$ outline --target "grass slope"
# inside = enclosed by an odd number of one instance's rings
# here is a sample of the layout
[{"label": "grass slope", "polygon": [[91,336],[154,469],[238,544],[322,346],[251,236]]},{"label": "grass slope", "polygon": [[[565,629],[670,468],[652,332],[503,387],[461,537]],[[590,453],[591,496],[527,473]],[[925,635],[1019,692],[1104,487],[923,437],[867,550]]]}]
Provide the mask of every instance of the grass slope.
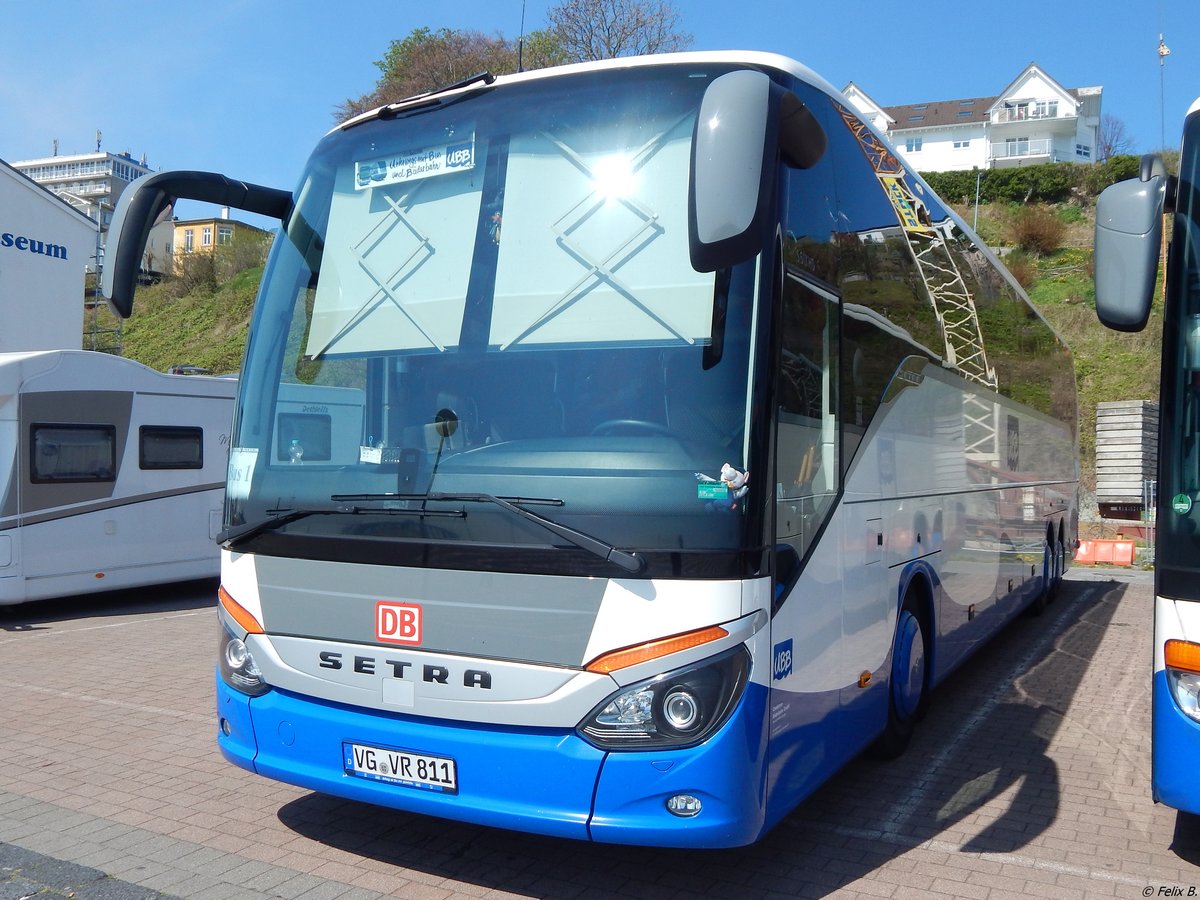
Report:
[{"label": "grass slope", "polygon": [[177,364],[197,365],[219,374],[238,372],[241,365],[255,297],[262,272],[261,266],[242,271],[213,291],[199,290],[181,297],[173,296],[172,285],[166,283],[137,289],[133,314],[123,325],[124,354],[160,371]]}]

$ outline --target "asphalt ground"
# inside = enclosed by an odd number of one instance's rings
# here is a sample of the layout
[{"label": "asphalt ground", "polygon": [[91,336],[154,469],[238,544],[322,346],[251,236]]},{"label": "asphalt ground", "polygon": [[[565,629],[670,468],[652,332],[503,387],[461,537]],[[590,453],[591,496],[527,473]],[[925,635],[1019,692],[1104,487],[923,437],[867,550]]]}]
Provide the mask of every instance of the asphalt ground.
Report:
[{"label": "asphalt ground", "polygon": [[469,826],[347,802],[258,778],[224,762],[214,745],[213,662],[216,644],[215,583],[206,582],[0,609],[0,900],[37,896],[129,900],[154,897],[456,900],[483,897],[609,898],[786,897],[1056,898],[1200,896],[1200,824],[1152,802],[1149,793],[1149,707],[1152,577],[1147,572],[1074,568],[1057,600],[1041,618],[1021,617],[933,693],[931,709],[905,755],[889,763],[863,758],[849,765],[754,847],[719,852],[675,851],[584,844]]}]

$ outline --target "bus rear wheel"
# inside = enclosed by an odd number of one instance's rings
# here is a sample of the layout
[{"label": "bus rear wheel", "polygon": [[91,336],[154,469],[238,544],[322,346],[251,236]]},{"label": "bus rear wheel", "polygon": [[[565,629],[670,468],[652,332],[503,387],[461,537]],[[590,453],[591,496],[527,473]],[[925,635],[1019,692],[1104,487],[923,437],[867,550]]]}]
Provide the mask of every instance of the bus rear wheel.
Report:
[{"label": "bus rear wheel", "polygon": [[1058,582],[1059,555],[1056,542],[1048,536],[1043,549],[1043,562],[1041,583],[1038,593],[1027,609],[1028,614],[1035,617],[1042,615],[1053,598],[1053,594]]},{"label": "bus rear wheel", "polygon": [[886,759],[898,757],[908,746],[916,723],[924,714],[927,702],[929,639],[926,626],[919,613],[916,602],[910,594],[906,599],[898,618],[893,652],[889,693],[889,706],[888,721],[884,732],[877,740],[873,749],[876,756]]}]

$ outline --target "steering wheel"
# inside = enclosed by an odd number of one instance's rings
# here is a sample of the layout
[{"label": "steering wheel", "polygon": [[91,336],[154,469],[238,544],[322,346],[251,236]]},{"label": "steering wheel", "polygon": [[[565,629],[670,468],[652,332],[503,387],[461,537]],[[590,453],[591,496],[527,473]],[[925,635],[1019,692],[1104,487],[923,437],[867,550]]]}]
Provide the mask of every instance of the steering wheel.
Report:
[{"label": "steering wheel", "polygon": [[596,436],[626,433],[646,433],[665,436],[676,437],[675,433],[665,426],[651,421],[631,419],[611,419],[598,424],[591,430],[591,435]]}]

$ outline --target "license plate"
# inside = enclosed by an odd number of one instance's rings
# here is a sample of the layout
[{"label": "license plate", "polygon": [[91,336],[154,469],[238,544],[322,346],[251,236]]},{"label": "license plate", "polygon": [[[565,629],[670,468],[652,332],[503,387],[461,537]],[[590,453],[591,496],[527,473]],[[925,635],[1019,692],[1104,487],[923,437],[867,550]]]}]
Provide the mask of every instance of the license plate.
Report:
[{"label": "license plate", "polygon": [[458,791],[456,762],[450,758],[415,753],[411,751],[365,745],[351,742],[343,742],[343,761],[345,774],[375,781],[437,792],[456,794]]}]

